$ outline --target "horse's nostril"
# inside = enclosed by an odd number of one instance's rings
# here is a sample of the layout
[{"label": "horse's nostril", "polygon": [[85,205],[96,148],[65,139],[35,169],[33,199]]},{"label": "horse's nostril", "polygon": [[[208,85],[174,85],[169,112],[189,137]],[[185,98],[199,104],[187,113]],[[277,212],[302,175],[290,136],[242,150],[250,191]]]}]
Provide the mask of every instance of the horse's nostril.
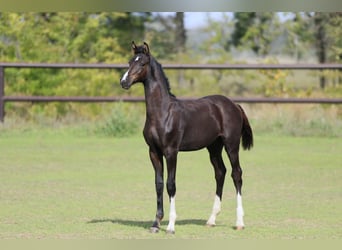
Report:
[{"label": "horse's nostril", "polygon": [[128,85],[126,81],[121,81],[120,84],[121,82],[121,87],[124,89],[129,89],[130,86]]}]

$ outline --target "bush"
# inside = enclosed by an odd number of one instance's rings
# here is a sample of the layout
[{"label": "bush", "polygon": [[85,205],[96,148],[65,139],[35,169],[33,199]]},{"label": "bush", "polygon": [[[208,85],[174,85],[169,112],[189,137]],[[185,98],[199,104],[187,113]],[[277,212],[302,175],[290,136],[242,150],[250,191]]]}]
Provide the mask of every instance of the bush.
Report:
[{"label": "bush", "polygon": [[121,103],[115,105],[110,116],[101,124],[97,126],[95,132],[97,135],[101,135],[117,137],[123,137],[132,135],[136,134],[139,130],[141,121],[141,117],[136,111],[132,110],[131,106],[126,106]]}]

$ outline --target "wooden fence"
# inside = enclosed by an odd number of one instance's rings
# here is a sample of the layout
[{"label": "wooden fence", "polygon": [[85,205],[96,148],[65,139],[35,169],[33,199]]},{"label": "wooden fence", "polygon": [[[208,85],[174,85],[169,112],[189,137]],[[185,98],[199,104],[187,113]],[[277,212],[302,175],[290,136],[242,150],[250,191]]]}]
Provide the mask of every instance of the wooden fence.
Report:
[{"label": "wooden fence", "polygon": [[[115,102],[119,101],[126,102],[143,102],[145,97],[108,97],[98,96],[94,97],[86,96],[20,96],[5,96],[5,72],[6,68],[53,68],[64,69],[68,68],[79,69],[126,69],[128,64],[81,64],[59,63],[0,63],[0,122],[4,122],[5,112],[5,103],[8,102]],[[342,70],[342,64],[164,64],[163,69],[186,70],[258,70],[262,69],[267,70],[277,69],[292,70]],[[235,102],[248,103],[311,103],[342,104],[342,98],[277,98],[232,97]],[[190,98],[180,98],[183,99],[192,99]]]}]

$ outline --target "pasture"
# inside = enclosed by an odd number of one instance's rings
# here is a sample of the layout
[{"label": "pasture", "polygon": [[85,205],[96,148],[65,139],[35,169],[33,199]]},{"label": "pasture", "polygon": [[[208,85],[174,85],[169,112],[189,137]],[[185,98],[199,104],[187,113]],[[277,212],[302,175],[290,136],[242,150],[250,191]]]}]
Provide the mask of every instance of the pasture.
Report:
[{"label": "pasture", "polygon": [[[177,193],[176,200],[177,208],[176,235],[165,234],[168,216],[163,219],[161,232],[157,234],[149,234],[149,228],[154,218],[156,206],[155,201],[154,174],[148,155],[147,148],[141,135],[125,138],[111,138],[75,134],[71,131],[46,129],[15,132],[5,131],[0,136],[0,239],[14,239],[18,238],[43,239],[183,239],[338,239],[342,237],[342,138],[276,136],[264,134],[255,136],[255,147],[250,151],[241,151],[240,159],[244,174],[243,196],[246,228],[241,231],[234,231],[236,202],[234,187],[230,176],[230,167],[225,156],[228,173],[224,188],[222,210],[217,219],[217,227],[209,228],[204,225],[211,212],[215,191],[214,173],[206,150],[179,154],[177,173]],[[166,190],[164,190],[165,214],[169,211]]]}]

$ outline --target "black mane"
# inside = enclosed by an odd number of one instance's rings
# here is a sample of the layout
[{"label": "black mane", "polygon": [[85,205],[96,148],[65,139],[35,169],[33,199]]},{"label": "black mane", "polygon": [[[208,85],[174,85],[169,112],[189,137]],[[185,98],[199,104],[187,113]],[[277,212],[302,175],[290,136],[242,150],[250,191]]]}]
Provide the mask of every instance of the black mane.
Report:
[{"label": "black mane", "polygon": [[164,72],[161,64],[155,59],[150,55],[150,63],[152,71],[152,75],[153,73],[154,77],[157,77],[156,72],[159,72],[160,76],[164,79],[162,79],[166,86],[168,91],[171,96],[175,97],[175,95],[171,93],[171,89],[169,81]]}]

